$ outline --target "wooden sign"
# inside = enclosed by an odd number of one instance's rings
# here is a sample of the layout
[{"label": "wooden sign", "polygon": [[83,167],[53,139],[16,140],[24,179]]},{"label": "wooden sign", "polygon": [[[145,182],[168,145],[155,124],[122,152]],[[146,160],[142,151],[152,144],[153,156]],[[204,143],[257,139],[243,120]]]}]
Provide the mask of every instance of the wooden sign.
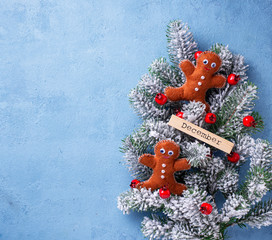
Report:
[{"label": "wooden sign", "polygon": [[208,144],[225,152],[229,154],[231,153],[233,146],[234,148],[234,143],[228,141],[223,138],[204,129],[181,118],[174,115],[172,115],[170,120],[167,124],[179,130]]}]

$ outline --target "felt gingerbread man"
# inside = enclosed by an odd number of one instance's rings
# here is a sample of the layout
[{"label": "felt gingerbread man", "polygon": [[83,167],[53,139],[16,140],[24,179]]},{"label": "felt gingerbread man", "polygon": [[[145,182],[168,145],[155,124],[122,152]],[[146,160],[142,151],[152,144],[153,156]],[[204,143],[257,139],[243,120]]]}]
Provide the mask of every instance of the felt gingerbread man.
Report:
[{"label": "felt gingerbread man", "polygon": [[220,57],[216,53],[209,51],[205,51],[199,55],[196,61],[196,66],[194,66],[192,62],[188,60],[182,60],[179,66],[185,75],[186,81],[182,86],[178,88],[168,87],[165,90],[165,94],[169,100],[174,101],[178,101],[182,100],[193,101],[193,100],[203,102],[206,106],[206,112],[210,112],[210,106],[205,100],[206,93],[208,89],[213,88],[221,88],[225,86],[226,79],[223,75],[214,75],[219,69],[222,63]]},{"label": "felt gingerbread man", "polygon": [[156,144],[154,149],[155,155],[148,154],[144,154],[139,157],[139,162],[153,169],[153,173],[151,177],[147,181],[139,183],[136,187],[139,189],[141,188],[145,188],[153,190],[166,186],[170,191],[173,194],[181,195],[183,191],[187,189],[185,185],[177,182],[174,177],[174,172],[183,170],[187,170],[191,168],[190,164],[188,162],[185,158],[181,159],[177,159],[180,153],[180,147],[175,142],[168,140],[162,140]]}]

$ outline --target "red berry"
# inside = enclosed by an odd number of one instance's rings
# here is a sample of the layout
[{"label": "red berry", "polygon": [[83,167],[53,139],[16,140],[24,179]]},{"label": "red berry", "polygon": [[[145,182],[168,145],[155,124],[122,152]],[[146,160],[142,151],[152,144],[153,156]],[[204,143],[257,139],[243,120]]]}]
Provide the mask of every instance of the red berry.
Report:
[{"label": "red berry", "polygon": [[243,125],[247,127],[256,127],[257,123],[256,123],[254,118],[253,117],[249,115],[249,116],[244,117],[243,120]]},{"label": "red berry", "polygon": [[169,189],[168,188],[164,186],[165,187],[160,188],[159,193],[160,197],[164,199],[165,199],[169,198],[171,194]]},{"label": "red berry", "polygon": [[167,102],[167,98],[164,94],[160,93],[158,93],[155,98],[155,100],[159,105],[163,105]]},{"label": "red berry", "polygon": [[235,152],[231,152],[228,156],[227,154],[228,161],[232,162],[233,163],[237,163],[240,159],[240,155],[239,154]]},{"label": "red berry", "polygon": [[211,205],[208,203],[202,203],[200,207],[200,211],[202,214],[209,215],[212,211],[213,208],[212,205]]},{"label": "red berry", "polygon": [[203,51],[197,51],[194,55],[195,59],[197,59],[202,52]]},{"label": "red berry", "polygon": [[231,74],[229,75],[227,80],[230,85],[236,85],[240,79],[240,76],[239,75]]},{"label": "red berry", "polygon": [[205,122],[210,124],[214,124],[216,121],[216,115],[212,113],[207,113],[205,117]]},{"label": "red berry", "polygon": [[141,183],[140,182],[139,180],[135,179],[131,181],[130,187],[132,188],[136,188],[137,184]]},{"label": "red berry", "polygon": [[183,118],[183,112],[180,111],[176,113],[176,117],[177,116],[181,118]]}]

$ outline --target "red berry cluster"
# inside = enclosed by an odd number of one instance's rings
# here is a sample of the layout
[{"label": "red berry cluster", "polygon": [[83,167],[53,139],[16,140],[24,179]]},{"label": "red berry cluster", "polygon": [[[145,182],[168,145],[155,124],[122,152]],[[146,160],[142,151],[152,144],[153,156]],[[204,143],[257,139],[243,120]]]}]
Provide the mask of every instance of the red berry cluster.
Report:
[{"label": "red berry cluster", "polygon": [[130,187],[132,188],[136,188],[136,186],[141,182],[139,180],[135,179],[131,181]]},{"label": "red berry cluster", "polygon": [[233,163],[237,163],[240,159],[240,155],[239,154],[235,152],[232,152],[227,156],[228,160],[229,161]]},{"label": "red berry cluster", "polygon": [[155,97],[155,101],[160,105],[164,105],[167,101],[167,97],[163,94],[162,93],[158,93]]},{"label": "red berry cluster", "polygon": [[243,125],[247,127],[254,127],[255,128],[257,124],[255,121],[255,119],[251,116],[247,116],[243,118]]},{"label": "red berry cluster", "polygon": [[194,55],[195,59],[197,59],[202,52],[203,51],[197,51]]},{"label": "red berry cluster", "polygon": [[205,122],[209,124],[214,124],[216,121],[216,115],[212,113],[207,113],[205,117]]},{"label": "red berry cluster", "polygon": [[232,74],[229,75],[227,80],[230,85],[236,85],[240,79],[240,76],[238,75],[236,75],[232,73]]},{"label": "red berry cluster", "polygon": [[211,204],[207,203],[202,203],[200,207],[200,209],[199,209],[202,214],[208,215],[212,212],[213,208]]},{"label": "red berry cluster", "polygon": [[183,118],[183,115],[184,113],[180,111],[177,111],[176,114],[177,117],[182,118]]},{"label": "red berry cluster", "polygon": [[165,199],[169,198],[171,194],[169,189],[165,186],[164,185],[161,189],[160,187],[159,193],[160,197],[164,199]]}]

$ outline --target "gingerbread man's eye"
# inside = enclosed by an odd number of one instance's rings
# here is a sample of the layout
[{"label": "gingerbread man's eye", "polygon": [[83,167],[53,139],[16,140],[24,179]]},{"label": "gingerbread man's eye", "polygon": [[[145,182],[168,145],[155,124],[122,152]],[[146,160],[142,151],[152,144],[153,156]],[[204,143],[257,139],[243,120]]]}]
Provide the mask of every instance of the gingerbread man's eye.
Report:
[{"label": "gingerbread man's eye", "polygon": [[208,64],[208,60],[206,59],[204,59],[203,62],[203,64],[207,65]]},{"label": "gingerbread man's eye", "polygon": [[216,63],[214,61],[211,65],[212,68],[215,68],[216,67]]},{"label": "gingerbread man's eye", "polygon": [[161,148],[160,151],[163,155],[165,153],[165,149]]},{"label": "gingerbread man's eye", "polygon": [[174,154],[174,152],[170,150],[169,152],[168,150],[168,155],[170,155],[170,156]]}]

